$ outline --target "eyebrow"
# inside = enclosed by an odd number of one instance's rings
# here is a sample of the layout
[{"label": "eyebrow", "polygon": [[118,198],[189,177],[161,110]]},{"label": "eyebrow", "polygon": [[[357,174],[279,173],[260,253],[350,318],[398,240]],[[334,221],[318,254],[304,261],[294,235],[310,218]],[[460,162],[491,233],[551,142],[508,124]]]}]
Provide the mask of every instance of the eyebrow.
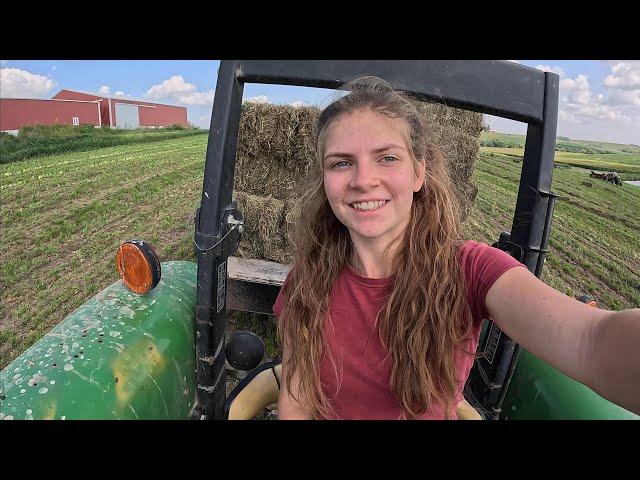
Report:
[{"label": "eyebrow", "polygon": [[[386,144],[373,150],[373,153],[378,153],[389,150],[394,149],[401,149],[406,151],[406,148],[404,146],[393,144]],[[352,154],[348,153],[338,152],[331,152],[325,155],[324,160],[325,160],[331,157],[335,157],[348,158],[352,157]]]}]

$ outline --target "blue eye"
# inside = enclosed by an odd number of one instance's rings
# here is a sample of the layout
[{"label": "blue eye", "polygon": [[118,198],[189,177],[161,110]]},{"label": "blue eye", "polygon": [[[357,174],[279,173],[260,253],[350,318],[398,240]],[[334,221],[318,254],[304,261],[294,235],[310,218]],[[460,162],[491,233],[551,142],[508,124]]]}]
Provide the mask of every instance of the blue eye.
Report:
[{"label": "blue eye", "polygon": [[385,156],[381,159],[386,163],[391,163],[397,161],[397,158],[393,156],[388,155],[386,156]]},{"label": "blue eye", "polygon": [[349,165],[349,162],[345,161],[340,161],[336,162],[331,165],[331,168],[343,168]]}]

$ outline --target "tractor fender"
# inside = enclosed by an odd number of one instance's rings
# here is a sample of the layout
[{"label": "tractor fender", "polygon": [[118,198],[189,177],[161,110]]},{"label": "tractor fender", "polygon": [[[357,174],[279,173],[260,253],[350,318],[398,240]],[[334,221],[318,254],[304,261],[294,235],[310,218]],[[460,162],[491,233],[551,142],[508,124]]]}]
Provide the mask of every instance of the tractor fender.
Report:
[{"label": "tractor fender", "polygon": [[128,290],[120,280],[107,287],[78,308],[0,372],[0,419],[187,419],[195,398],[195,365],[194,322],[197,264],[185,261],[162,262],[162,277],[157,287],[144,295],[138,295]]},{"label": "tractor fender", "polygon": [[640,420],[639,416],[605,399],[585,385],[569,377],[522,348],[504,401],[500,418],[505,419],[534,419],[595,420],[600,419],[623,420]]}]

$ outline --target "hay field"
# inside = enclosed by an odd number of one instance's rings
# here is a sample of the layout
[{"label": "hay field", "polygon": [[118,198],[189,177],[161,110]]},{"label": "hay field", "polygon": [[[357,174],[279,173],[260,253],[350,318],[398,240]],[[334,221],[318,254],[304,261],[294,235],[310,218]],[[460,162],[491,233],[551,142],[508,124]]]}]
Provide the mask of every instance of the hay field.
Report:
[{"label": "hay field", "polygon": [[[555,163],[560,163],[602,171],[616,171],[622,174],[629,174],[627,175],[620,175],[625,179],[631,179],[640,178],[640,154],[623,153],[601,154],[584,154],[580,153],[556,151],[554,159]],[[481,147],[481,152],[489,154],[492,153],[511,157],[522,158],[524,153],[524,148],[486,147]]]},{"label": "hay field", "polygon": [[[589,170],[575,167],[564,169],[554,169],[552,190],[560,195],[555,208],[550,238],[550,249],[542,276],[543,280],[555,288],[571,296],[591,293],[602,307],[611,309],[640,308],[640,198],[640,188],[626,184],[619,186],[600,180],[589,178]],[[522,164],[505,157],[482,155],[477,163],[473,178],[479,189],[473,211],[465,225],[466,236],[489,243],[497,240],[500,231],[510,230],[515,204],[516,192]],[[583,185],[583,181],[589,182],[591,186]]]},{"label": "hay field", "polygon": [[[602,171],[617,171],[623,180],[640,180],[640,146],[632,144],[623,144],[585,140],[577,140],[558,137],[556,143],[555,161],[562,164]],[[524,150],[525,139],[524,135],[490,132],[482,131],[480,138],[481,144],[480,151],[484,153],[511,157],[522,158]]]},{"label": "hay field", "polygon": [[[567,137],[558,136],[556,140],[557,145],[561,147],[571,147],[580,148],[589,147],[595,150],[602,150],[611,153],[627,153],[640,154],[640,146],[635,144],[625,144],[587,140],[570,139]],[[525,135],[483,131],[480,136],[481,142],[484,144],[491,143],[492,141],[507,144],[503,146],[520,147],[524,147],[525,141]],[[482,145],[485,146],[492,146],[492,145]]]}]

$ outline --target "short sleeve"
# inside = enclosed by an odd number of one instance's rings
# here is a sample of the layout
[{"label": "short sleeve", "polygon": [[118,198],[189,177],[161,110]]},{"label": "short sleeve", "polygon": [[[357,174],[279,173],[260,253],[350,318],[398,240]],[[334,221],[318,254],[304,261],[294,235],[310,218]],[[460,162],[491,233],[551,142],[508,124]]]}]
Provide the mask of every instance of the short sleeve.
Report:
[{"label": "short sleeve", "polygon": [[272,309],[274,313],[279,319],[281,315],[282,311],[287,300],[287,292],[290,284],[292,280],[292,276],[293,268],[292,268],[287,275],[283,284],[280,290]]},{"label": "short sleeve", "polygon": [[489,316],[485,302],[487,293],[496,280],[509,269],[520,266],[526,268],[523,264],[504,251],[486,244],[473,241],[466,241],[462,248],[462,270],[468,290],[467,295],[473,318],[473,322],[477,325]]}]

